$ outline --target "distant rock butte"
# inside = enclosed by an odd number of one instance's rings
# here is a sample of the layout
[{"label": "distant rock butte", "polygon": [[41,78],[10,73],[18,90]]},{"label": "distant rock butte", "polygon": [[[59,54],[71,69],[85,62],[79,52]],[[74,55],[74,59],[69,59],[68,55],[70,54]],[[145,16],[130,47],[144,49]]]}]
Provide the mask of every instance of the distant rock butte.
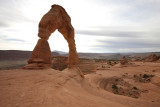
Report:
[{"label": "distant rock butte", "polygon": [[43,16],[39,24],[39,31],[38,35],[40,38],[37,43],[37,44],[34,49],[30,58],[28,61],[28,65],[25,66],[24,69],[43,69],[50,68],[51,66],[51,53],[49,45],[47,40],[48,40],[51,34],[57,29],[63,35],[67,42],[69,47],[68,67],[69,68],[74,67],[72,66],[77,66],[78,62],[78,55],[76,49],[75,41],[74,36],[74,28],[72,27],[71,20],[70,16],[67,13],[64,8],[58,5],[52,5],[50,10]]},{"label": "distant rock butte", "polygon": [[158,61],[160,58],[160,56],[158,56],[155,54],[150,54],[146,60],[146,62],[151,62]]}]

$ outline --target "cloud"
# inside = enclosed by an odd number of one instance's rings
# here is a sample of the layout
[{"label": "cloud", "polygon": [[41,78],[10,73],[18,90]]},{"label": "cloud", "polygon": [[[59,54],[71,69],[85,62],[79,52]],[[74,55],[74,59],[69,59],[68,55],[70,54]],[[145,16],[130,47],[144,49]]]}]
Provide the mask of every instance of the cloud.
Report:
[{"label": "cloud", "polygon": [[[71,0],[66,1],[64,0],[40,0],[42,1],[36,0],[0,0],[0,26],[1,30],[0,35],[0,41],[3,41],[3,46],[8,45],[9,49],[14,43],[14,48],[16,48],[17,44],[22,44],[23,47],[25,43],[26,49],[31,49],[30,47],[34,47],[38,38],[37,36],[38,28],[38,23],[43,15],[49,10],[51,5],[56,2],[64,7],[72,19],[72,23],[75,30],[76,43],[78,48],[77,50],[88,52],[93,52],[97,51],[104,52],[110,51],[108,52],[141,51],[147,51],[157,50],[160,46],[160,31],[159,33],[160,25],[160,12],[159,14],[160,8],[160,1],[158,0],[106,0],[77,0],[79,1]],[[50,40],[51,43],[57,43],[58,45],[54,44],[59,50],[62,47],[63,52],[64,46],[60,46],[62,41],[57,37],[56,42]],[[28,41],[35,44],[29,47],[28,48]],[[20,50],[24,48],[19,47]],[[53,35],[57,35],[55,32]],[[2,50],[3,48],[1,44]]]},{"label": "cloud", "polygon": [[90,50],[94,50],[95,51],[99,50],[99,52],[148,52],[159,51],[160,45],[160,33],[157,29],[151,30],[141,28],[131,27],[92,27],[92,29],[86,30],[76,30],[76,34],[79,35],[84,36],[90,36],[90,39],[89,41],[94,39],[95,40],[94,44],[93,44],[89,46]]},{"label": "cloud", "polygon": [[159,51],[160,46],[160,42],[149,42],[146,40],[147,41],[143,40],[142,40],[139,38],[122,38],[113,40],[109,40],[104,38],[103,40],[98,40],[98,42],[97,40],[98,44],[92,46],[93,49],[97,50],[98,48],[104,51],[105,52],[109,51],[112,52],[150,52]]},{"label": "cloud", "polygon": [[23,43],[27,41],[19,39],[5,39],[6,41],[13,42],[23,42]]},{"label": "cloud", "polygon": [[128,37],[132,36],[136,37],[140,35],[142,32],[130,31],[131,32],[127,31],[113,31],[101,30],[97,31],[93,30],[76,30],[76,34],[87,35],[98,36],[102,36],[117,37]]},{"label": "cloud", "polygon": [[24,5],[24,1],[23,0],[21,1],[18,0],[16,3],[15,0],[9,0],[9,2],[5,0],[2,0],[0,3],[0,20],[1,18],[0,23],[0,27],[2,28],[6,28],[14,25],[14,24],[26,22],[34,23],[36,21],[26,17],[21,9],[21,6]]},{"label": "cloud", "polygon": [[114,10],[111,13],[112,17],[111,22],[109,19],[109,25],[115,25],[126,26],[124,25],[131,26],[144,26],[144,27],[148,26],[149,28],[152,27],[156,26],[160,28],[160,13],[159,15],[160,7],[160,1],[158,0],[124,0],[115,0],[117,1],[111,0],[96,0],[97,5],[102,6],[107,8],[104,11],[104,14],[107,16],[106,19],[107,22],[108,17],[110,17],[110,14],[106,13],[105,12],[105,11],[110,10]]},{"label": "cloud", "polygon": [[119,41],[117,40],[113,41],[105,40],[97,41],[102,45],[96,45],[99,47],[100,46],[104,47],[117,48],[152,48],[152,47],[156,48],[154,47],[159,48],[160,47],[160,43],[148,43],[144,41],[142,41],[138,40],[140,41],[136,40],[138,41],[131,39],[126,41],[124,40],[125,41],[121,40]]},{"label": "cloud", "polygon": [[4,35],[0,35],[0,41],[3,42],[8,42],[6,43],[15,42],[19,42],[26,43],[28,42],[22,39],[17,39],[9,37],[11,36]]},{"label": "cloud", "polygon": [[5,28],[3,27],[8,27],[10,25],[6,22],[2,21],[0,21],[0,27]]}]

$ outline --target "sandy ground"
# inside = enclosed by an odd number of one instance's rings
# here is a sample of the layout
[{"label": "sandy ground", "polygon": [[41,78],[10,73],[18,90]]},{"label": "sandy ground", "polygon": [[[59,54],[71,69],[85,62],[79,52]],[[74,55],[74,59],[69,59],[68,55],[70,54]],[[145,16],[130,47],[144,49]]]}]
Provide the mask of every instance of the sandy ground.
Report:
[{"label": "sandy ground", "polygon": [[[85,75],[84,78],[79,75],[79,69],[77,68],[70,69],[66,69],[62,71],[52,70],[54,69],[40,70],[24,70],[20,69],[10,70],[0,70],[0,107],[160,107],[160,63],[149,63],[135,62],[135,64],[129,65],[125,67],[119,66],[110,66],[106,65],[106,69],[101,70],[97,70],[97,72]],[[151,77],[144,77],[144,74],[151,75]],[[113,87],[114,84],[117,87]]]}]

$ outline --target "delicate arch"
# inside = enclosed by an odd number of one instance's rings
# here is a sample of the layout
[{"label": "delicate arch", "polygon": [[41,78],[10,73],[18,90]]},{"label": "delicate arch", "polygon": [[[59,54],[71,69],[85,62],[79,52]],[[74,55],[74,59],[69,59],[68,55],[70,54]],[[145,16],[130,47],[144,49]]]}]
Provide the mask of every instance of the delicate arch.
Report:
[{"label": "delicate arch", "polygon": [[43,16],[39,24],[39,28],[38,35],[40,38],[37,43],[37,44],[34,49],[30,58],[28,61],[28,65],[27,65],[23,68],[30,69],[44,69],[50,67],[51,63],[51,53],[49,45],[47,40],[48,40],[51,34],[57,29],[64,37],[68,44],[69,50],[68,63],[68,67],[71,68],[72,66],[76,66],[78,63],[78,55],[76,49],[75,41],[74,36],[74,28],[73,28],[71,23],[71,19],[63,7],[58,5],[52,5],[50,10]]}]

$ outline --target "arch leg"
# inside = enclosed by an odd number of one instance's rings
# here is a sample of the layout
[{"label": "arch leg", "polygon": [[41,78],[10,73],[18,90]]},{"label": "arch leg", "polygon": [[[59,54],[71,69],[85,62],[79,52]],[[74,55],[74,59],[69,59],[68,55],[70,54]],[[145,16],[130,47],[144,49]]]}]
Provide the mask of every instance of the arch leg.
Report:
[{"label": "arch leg", "polygon": [[78,55],[76,49],[75,41],[74,36],[74,27],[73,29],[72,25],[66,25],[62,27],[57,30],[64,36],[64,38],[67,40],[69,48],[68,64],[68,68],[72,68],[70,67],[74,66],[78,65]]},{"label": "arch leg", "polygon": [[25,66],[24,69],[43,69],[50,68],[51,64],[51,53],[49,45],[47,40],[43,39],[39,39],[33,51],[32,52],[30,59],[28,61],[28,65]]}]

